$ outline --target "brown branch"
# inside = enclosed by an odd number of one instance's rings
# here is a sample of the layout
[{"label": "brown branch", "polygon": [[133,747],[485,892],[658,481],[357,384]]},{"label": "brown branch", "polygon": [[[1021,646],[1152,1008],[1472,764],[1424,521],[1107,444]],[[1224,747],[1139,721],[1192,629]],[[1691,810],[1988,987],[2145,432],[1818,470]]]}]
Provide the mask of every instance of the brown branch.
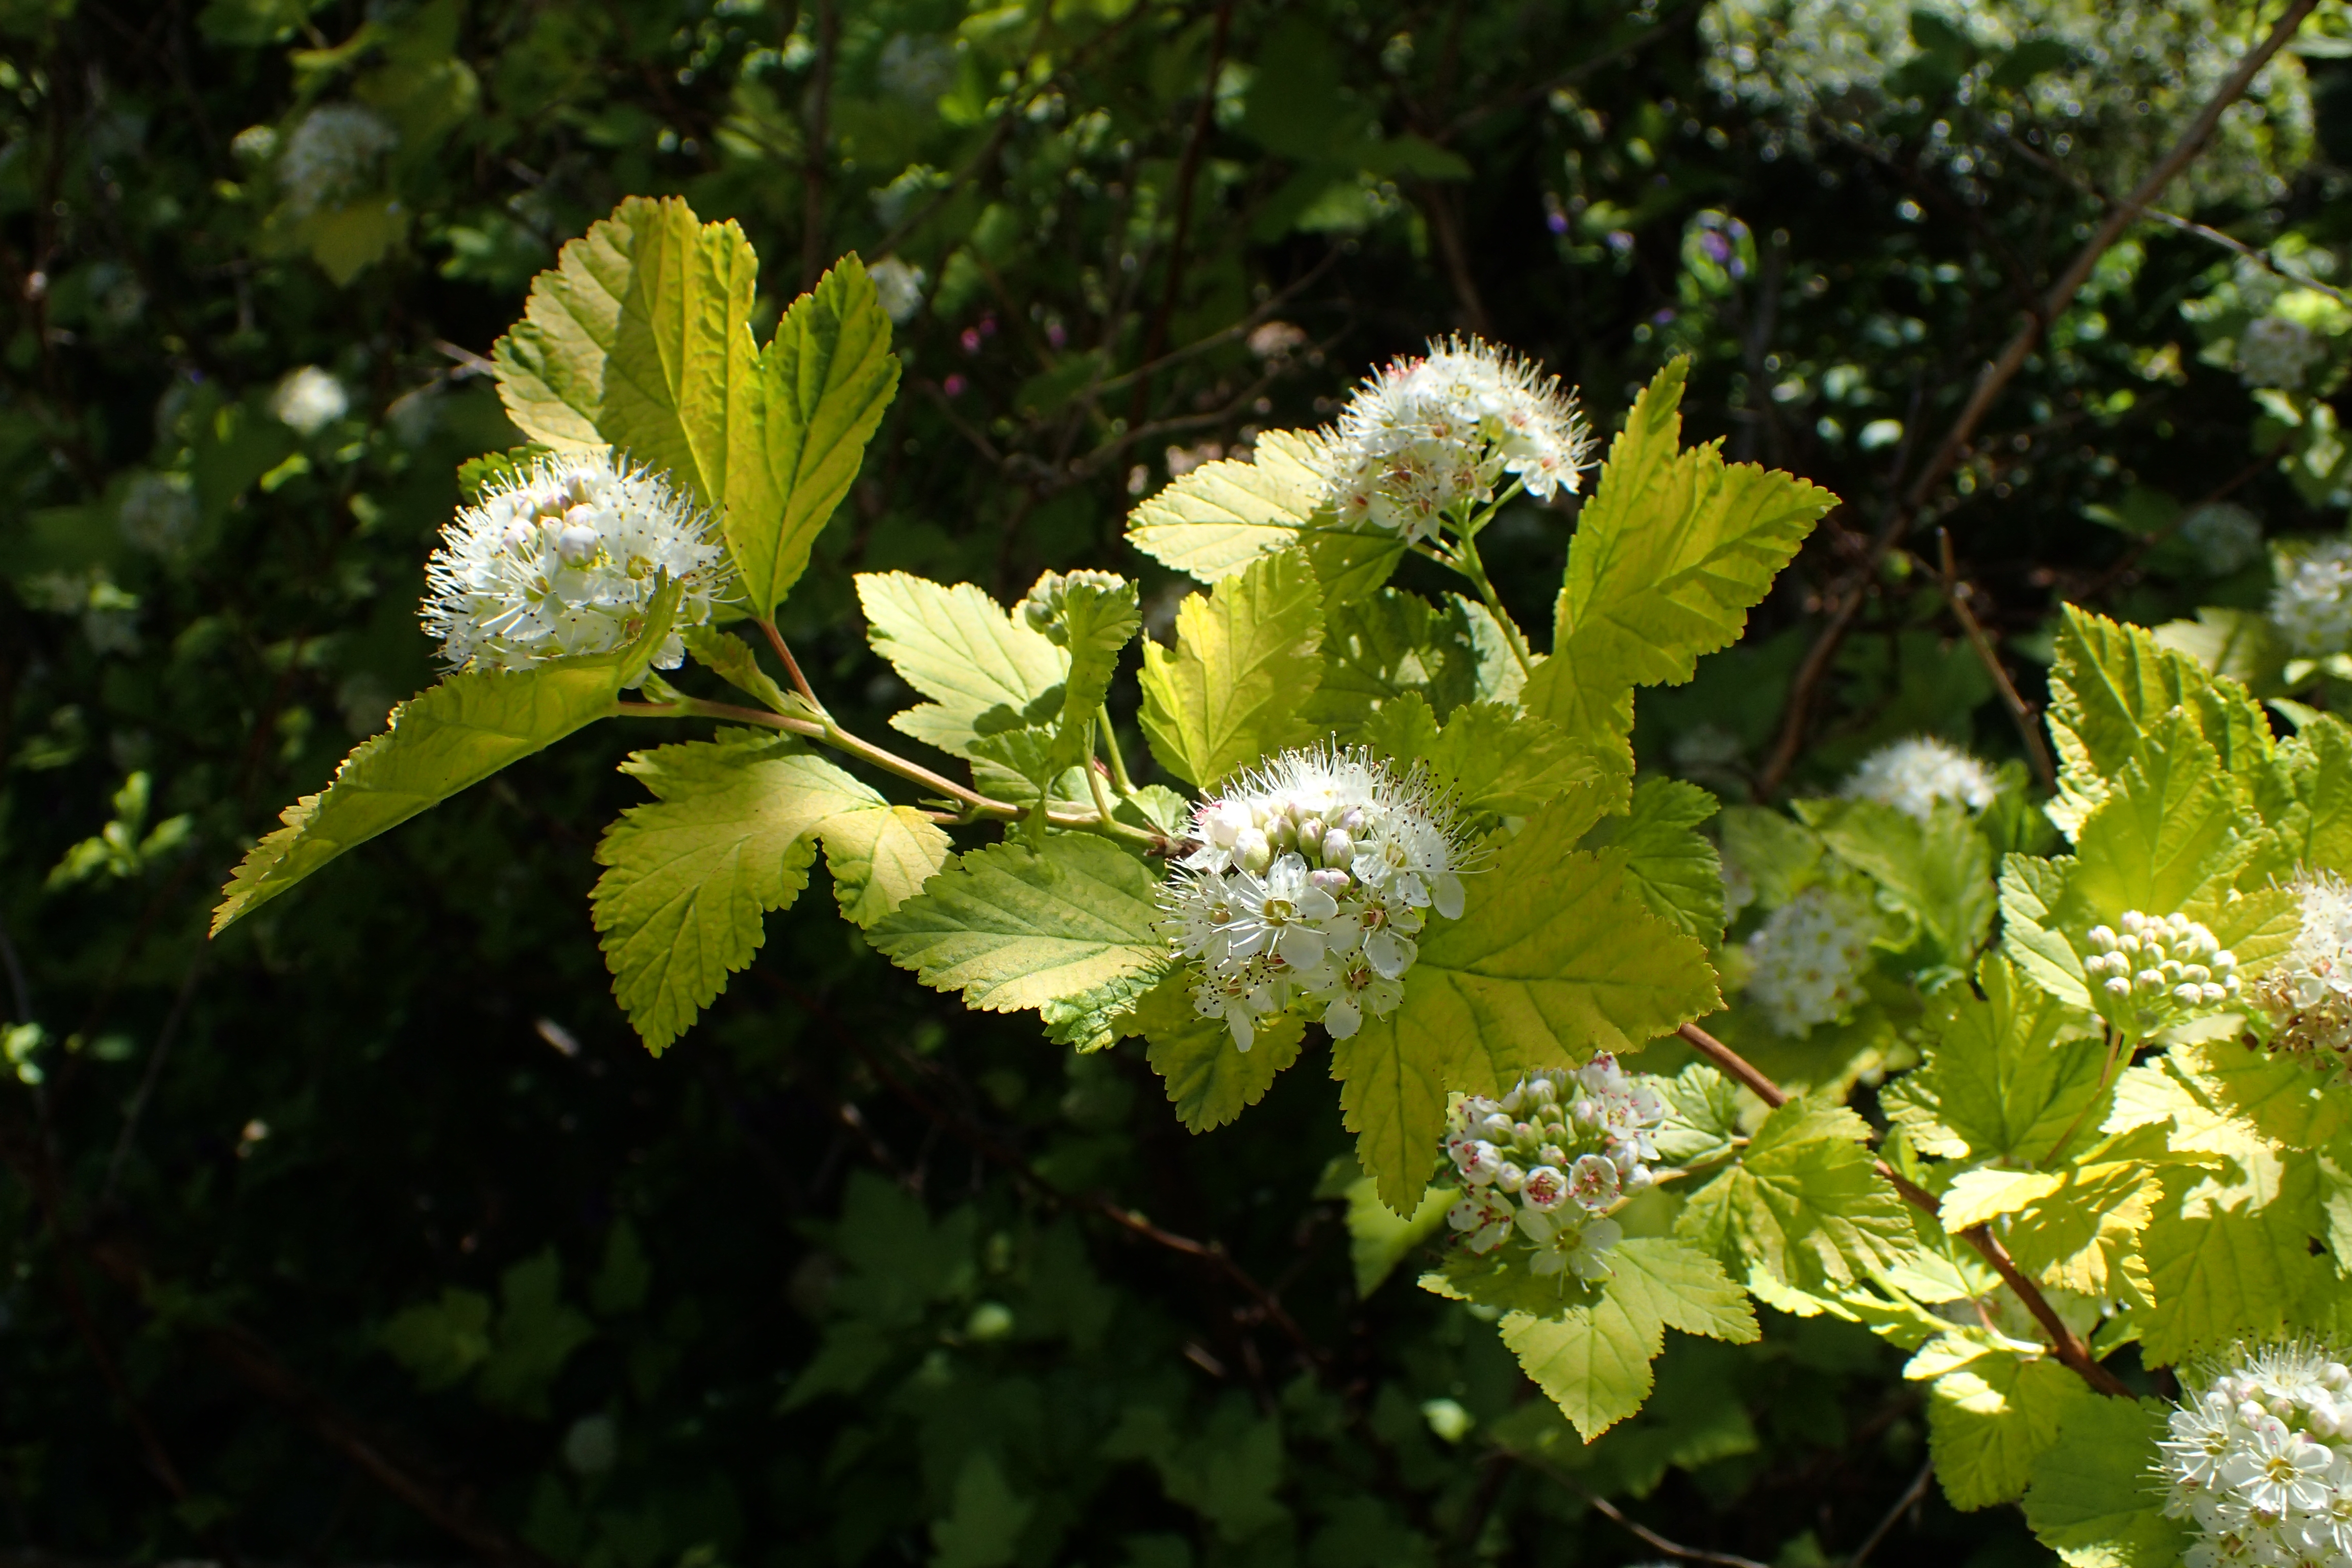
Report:
[{"label": "brown branch", "polygon": [[817,698],[783,637],[772,619],[762,617],[757,623],[785,667],[792,683],[799,693],[820,714],[827,711]]},{"label": "brown branch", "polygon": [[1948,529],[1937,529],[1940,573],[1946,598],[1979,658],[1993,679],[2024,743],[2036,778],[2044,789],[2056,790],[2056,773],[2034,709],[2022,699],[1969,603],[1972,588],[1958,579]]},{"label": "brown branch", "polygon": [[1238,1264],[1219,1242],[1204,1242],[1167,1230],[1101,1193],[1075,1194],[1056,1186],[1036,1171],[1017,1149],[923,1094],[875,1049],[872,1043],[839,1020],[823,1003],[764,965],[754,965],[751,973],[772,989],[792,1000],[824,1026],[915,1110],[991,1162],[1002,1165],[1053,1206],[1097,1214],[1130,1236],[1207,1264],[1252,1302],[1258,1316],[1279,1330],[1308,1363],[1323,1364],[1327,1355],[1293,1319],[1276,1294]]},{"label": "brown branch", "polygon": [[2203,149],[2226,110],[2242,97],[2255,77],[2291,38],[2318,0],[2292,0],[2267,37],[2242,60],[2162,160],[2109,215],[2051,286],[1995,360],[1985,365],[1968,401],[1925,466],[1885,516],[1864,561],[1853,571],[1843,590],[1833,596],[1828,618],[1796,674],[1778,739],[1759,777],[1762,794],[1776,792],[1792,767],[1804,740],[1811,699],[1867,595],[1880,565],[1959,460],[1992,405],[2021,369],[2049,327],[2068,308],[2099,260]]},{"label": "brown branch", "polygon": [[1743,1556],[1682,1545],[1663,1536],[1625,1514],[1605,1497],[1579,1482],[1570,1481],[1592,1507],[1656,1551],[1683,1561],[1717,1565],[1721,1568],[1767,1568],[1762,1563]]},{"label": "brown branch", "polygon": [[[1160,300],[1150,322],[1139,360],[1148,365],[1165,352],[1171,322],[1180,298],[1201,162],[1213,121],[1218,79],[1224,61],[1233,11],[1233,0],[1221,0],[1216,12],[1201,100],[1181,158],[1177,176],[1177,199],[1166,279]],[[1152,378],[1139,376],[1131,395],[1128,424],[1133,427],[1144,424]]]},{"label": "brown branch", "polygon": [[1924,1495],[1934,1473],[1932,1459],[1923,1465],[1912,1482],[1867,1538],[1846,1560],[1842,1568],[1859,1568],[1884,1540],[1905,1512],[1914,1507]]},{"label": "brown branch", "polygon": [[[2055,1357],[2103,1394],[2128,1397],[2128,1390],[2090,1354],[2088,1347],[2057,1314],[2036,1285],[2021,1271],[1998,1238],[1982,1224],[1958,1233],[1990,1265],[2048,1335]],[[1681,1038],[1775,1109],[1788,1103],[1789,1094],[1730,1047],[1694,1024],[1684,1024],[1677,1032]],[[1932,1216],[1940,1216],[1938,1201],[1881,1159],[1875,1168],[1910,1205]]]}]

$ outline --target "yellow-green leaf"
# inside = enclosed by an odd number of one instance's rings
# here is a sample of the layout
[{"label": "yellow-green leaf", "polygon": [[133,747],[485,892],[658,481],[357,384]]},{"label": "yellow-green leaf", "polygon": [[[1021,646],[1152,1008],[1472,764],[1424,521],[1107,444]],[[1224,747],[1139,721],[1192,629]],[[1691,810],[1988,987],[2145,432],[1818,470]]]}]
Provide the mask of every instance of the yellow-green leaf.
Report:
[{"label": "yellow-green leaf", "polygon": [[1143,648],[1141,722],[1156,757],[1167,771],[1203,789],[1270,752],[1310,738],[1300,710],[1320,676],[1319,649],[1323,621],[1319,593],[1306,557],[1294,551],[1259,556],[1239,574],[1221,580],[1208,595],[1188,597],[1178,613],[1174,650],[1147,641]]}]

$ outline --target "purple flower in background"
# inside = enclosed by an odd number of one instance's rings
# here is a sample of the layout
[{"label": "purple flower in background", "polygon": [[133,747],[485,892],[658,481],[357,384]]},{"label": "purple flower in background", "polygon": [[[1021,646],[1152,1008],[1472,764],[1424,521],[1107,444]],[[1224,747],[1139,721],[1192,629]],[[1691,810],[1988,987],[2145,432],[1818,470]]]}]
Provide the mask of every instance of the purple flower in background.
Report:
[{"label": "purple flower in background", "polygon": [[[947,396],[952,398],[961,396],[967,387],[966,378],[960,374],[951,374],[942,381],[941,389]],[[973,335],[968,331],[965,335],[968,339]]]},{"label": "purple flower in background", "polygon": [[982,334],[976,328],[967,328],[960,334],[960,342],[964,351],[969,354],[978,353],[982,345]]},{"label": "purple flower in background", "polygon": [[1566,213],[1557,210],[1552,210],[1547,214],[1546,226],[1553,235],[1565,235],[1570,226]]},{"label": "purple flower in background", "polygon": [[1047,323],[1045,334],[1050,346],[1058,351],[1066,345],[1067,334],[1062,323],[1057,321]]},{"label": "purple flower in background", "polygon": [[1709,258],[1718,264],[1729,262],[1732,258],[1732,250],[1728,242],[1720,232],[1711,229],[1701,232],[1700,247]]},{"label": "purple flower in background", "polygon": [[1655,312],[1652,318],[1653,324],[1663,325],[1669,323],[1675,319],[1676,313],[1673,308],[1664,308]]}]

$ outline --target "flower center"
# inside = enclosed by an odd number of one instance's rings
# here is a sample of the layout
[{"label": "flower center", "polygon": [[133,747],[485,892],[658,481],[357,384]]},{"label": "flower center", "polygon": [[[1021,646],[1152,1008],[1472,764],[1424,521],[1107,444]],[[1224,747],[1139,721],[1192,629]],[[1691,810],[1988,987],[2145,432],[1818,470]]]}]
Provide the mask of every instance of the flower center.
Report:
[{"label": "flower center", "polygon": [[1269,925],[1279,925],[1286,923],[1294,918],[1296,911],[1294,903],[1287,899],[1269,898],[1263,902],[1262,910],[1264,921]]}]

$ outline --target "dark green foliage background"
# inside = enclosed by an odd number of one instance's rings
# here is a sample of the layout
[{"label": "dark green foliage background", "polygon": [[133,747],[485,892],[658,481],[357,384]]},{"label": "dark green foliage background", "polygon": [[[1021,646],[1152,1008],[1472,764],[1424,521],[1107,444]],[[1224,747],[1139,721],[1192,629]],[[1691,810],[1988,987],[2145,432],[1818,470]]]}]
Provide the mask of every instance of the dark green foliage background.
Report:
[{"label": "dark green foliage background", "polygon": [[[1676,1340],[1645,1415],[1581,1451],[1480,1321],[1398,1279],[1360,1300],[1325,1169],[1346,1147],[1316,1047],[1238,1126],[1187,1136],[1135,1049],[1073,1060],[1026,1020],[967,1016],[873,956],[819,895],[771,921],[761,959],[682,1046],[649,1060],[612,1005],[584,906],[596,833],[636,792],[612,766],[642,737],[607,724],[373,845],[211,945],[204,916],[241,849],[433,669],[412,613],[459,459],[513,439],[477,365],[559,245],[629,193],[684,193],[705,218],[739,218],[765,258],[763,321],[845,249],[921,266],[933,297],[900,331],[906,386],[784,620],[817,685],[870,734],[906,695],[863,647],[848,574],[900,568],[1014,596],[1045,566],[1149,567],[1118,542],[1132,495],[1166,480],[1170,450],[1321,419],[1365,365],[1457,328],[1508,342],[1578,382],[1602,433],[1668,352],[1696,355],[1690,426],[1846,498],[1738,647],[1642,707],[1642,758],[1745,798],[1818,606],[2017,317],[2016,279],[2053,274],[2097,207],[2024,159],[1970,182],[1918,157],[1941,100],[1879,109],[1880,145],[1789,144],[1704,86],[1696,6],[1570,0],[1407,5],[1082,0],[968,13],[957,0],[152,0],[0,3],[0,1013],[42,1029],[30,1081],[0,1085],[0,1549],[110,1560],[528,1560],[602,1564],[1617,1563],[1653,1553],[1587,1501],[1600,1493],[1682,1542],[1798,1564],[1850,1554],[1911,1486],[1926,1446],[1900,1357],[1858,1329],[1772,1316],[1760,1353]],[[2276,533],[2321,524],[2248,445],[2254,410],[2232,375],[2198,363],[2177,308],[2226,257],[2198,239],[2151,230],[2137,271],[2111,268],[1996,410],[1948,518],[1961,571],[2031,698],[2041,621],[2068,595],[2146,622],[2262,596],[2263,574],[2217,585],[2084,510],[2193,502],[2231,479]],[[1824,689],[1796,779],[1819,784],[1878,740],[1930,728],[2002,757],[2021,748],[1920,548],[1887,570]],[[324,272],[238,133],[357,93],[388,106],[404,138],[379,176],[405,232],[344,286]],[[134,769],[193,837],[123,875],[44,888]],[[1930,1491],[1880,1555],[1989,1563],[2042,1560],[2011,1511],[1956,1516]],[[1497,524],[1486,554],[1523,621],[1543,626],[1573,512],[1525,508]],[[193,527],[160,553],[117,527],[123,499],[151,473],[187,475]],[[307,440],[269,417],[270,388],[305,363],[343,378],[352,411]],[[2208,221],[2336,238],[2319,164],[2278,210],[2206,212]],[[1742,277],[1685,266],[1703,210],[1744,222]],[[352,1463],[353,1422],[441,1501],[412,1508]],[[1822,418],[1904,420],[1909,441],[1866,451]],[[2179,341],[2179,379],[2142,375],[2147,352]],[[1869,374],[1832,400],[1821,373],[1851,359]],[[1302,334],[1269,356],[1248,335],[1271,321]]]}]

